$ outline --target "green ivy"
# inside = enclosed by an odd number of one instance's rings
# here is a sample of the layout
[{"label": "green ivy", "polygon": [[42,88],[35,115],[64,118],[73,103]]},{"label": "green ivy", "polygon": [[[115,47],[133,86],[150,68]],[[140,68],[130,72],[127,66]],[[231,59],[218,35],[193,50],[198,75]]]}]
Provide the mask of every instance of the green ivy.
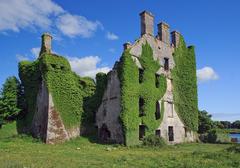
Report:
[{"label": "green ivy", "polygon": [[175,66],[172,71],[173,84],[173,88],[174,102],[175,108],[181,119],[184,123],[190,130],[197,131],[198,127],[198,109],[197,88],[196,65],[194,48],[193,46],[187,47],[182,36],[180,39],[179,45],[175,50],[174,54],[173,54],[175,65]]},{"label": "green ivy", "polygon": [[26,109],[22,109],[22,111],[18,118],[17,123],[17,127],[19,132],[23,131],[29,131],[29,130],[31,127],[32,122],[36,107],[37,96],[41,80],[41,77],[39,65],[39,61],[37,60],[33,62],[28,61],[24,61],[20,62],[18,66],[19,70],[19,76],[21,80],[22,84],[24,88],[25,105]]},{"label": "green ivy", "polygon": [[[69,63],[64,57],[52,54],[43,53],[36,61],[32,62],[28,62],[24,61],[19,63],[19,75],[21,80],[24,87],[24,95],[26,100],[26,104],[27,110],[22,114],[18,121],[19,128],[31,128],[33,118],[36,108],[37,96],[42,79],[43,80],[52,96],[55,108],[59,113],[62,119],[64,124],[67,129],[73,127],[79,126],[82,124],[81,121],[85,121],[85,123],[91,123],[93,126],[95,112],[99,105],[101,97],[104,91],[104,87],[102,87],[98,84],[101,77],[97,77],[97,90],[94,80],[88,77],[80,77],[72,71]],[[90,106],[90,102],[95,105]]]},{"label": "green ivy", "polygon": [[[162,74],[158,78],[158,82],[160,86],[156,89],[155,82],[155,73],[159,70],[160,66],[158,62],[153,59],[153,53],[152,49],[148,43],[142,46],[142,53],[139,59],[144,71],[142,78],[142,82],[139,84],[139,72],[138,68],[134,62],[131,55],[128,50],[124,52],[122,56],[120,61],[119,72],[119,76],[121,83],[121,102],[122,110],[120,118],[122,123],[125,136],[125,143],[127,146],[134,145],[139,143],[139,125],[143,123],[146,127],[146,136],[153,134],[162,121],[163,116],[163,112],[161,109],[161,115],[160,119],[155,119],[156,106],[156,102],[161,99],[166,91],[166,79]],[[144,101],[144,107],[143,105],[144,115],[139,117],[139,100],[140,96]]]}]

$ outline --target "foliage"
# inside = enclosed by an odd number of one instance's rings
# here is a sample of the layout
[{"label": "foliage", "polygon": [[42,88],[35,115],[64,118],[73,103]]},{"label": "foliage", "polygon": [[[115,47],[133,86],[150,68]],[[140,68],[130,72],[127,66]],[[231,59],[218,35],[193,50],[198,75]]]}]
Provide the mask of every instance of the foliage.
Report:
[{"label": "foliage", "polygon": [[152,135],[147,136],[143,138],[143,145],[146,146],[156,146],[161,147],[166,146],[166,143],[164,139],[163,138],[152,134]]},{"label": "foliage", "polygon": [[105,73],[101,73],[101,72],[96,74],[96,90],[94,86],[94,89],[95,91],[93,95],[91,93],[90,96],[86,96],[84,99],[84,113],[82,119],[83,124],[89,126],[94,124],[95,120],[95,115],[97,110],[101,103],[103,95],[107,85],[107,76]]},{"label": "foliage", "polygon": [[37,60],[33,62],[28,61],[24,61],[20,62],[18,66],[19,68],[19,76],[21,80],[22,84],[24,88],[24,93],[25,105],[18,117],[17,122],[18,131],[20,132],[25,131],[29,131],[35,112],[37,99],[37,95],[42,78],[41,77],[40,69],[39,64],[39,60]]},{"label": "foliage", "polygon": [[228,152],[232,152],[240,154],[240,145],[238,144],[235,145],[228,148],[227,149]]},{"label": "foliage", "polygon": [[223,125],[225,129],[227,129],[231,128],[231,122],[227,121],[220,121],[222,125]]},{"label": "foliage", "polygon": [[194,131],[198,131],[198,106],[197,89],[196,66],[194,48],[193,46],[187,47],[182,36],[180,38],[179,45],[175,50],[173,55],[175,64],[175,66],[172,71],[173,84],[174,102],[175,108],[178,114],[184,123],[187,127]]},{"label": "foliage", "polygon": [[20,91],[21,86],[19,81],[18,80],[15,76],[11,76],[13,77],[8,77],[3,85],[3,88],[0,94],[0,125],[2,125],[4,121],[12,121],[16,119],[16,117],[20,111],[19,104],[21,96]]},{"label": "foliage", "polygon": [[[166,91],[166,79],[162,74],[158,79],[160,84],[160,88],[156,88],[155,83],[155,75],[158,70],[160,66],[157,61],[153,61],[153,53],[152,49],[148,43],[142,46],[142,53],[139,60],[144,70],[141,83],[139,83],[139,72],[138,68],[134,62],[131,55],[128,50],[124,52],[121,58],[119,68],[118,66],[119,76],[121,83],[121,102],[122,110],[120,118],[122,123],[125,136],[125,144],[129,146],[139,143],[138,136],[139,128],[139,124],[142,124],[146,126],[146,136],[152,134],[155,130],[160,124],[162,120],[163,115],[162,113],[159,119],[155,119],[156,106],[156,102],[161,99]],[[143,109],[144,115],[139,117],[139,100],[140,96],[144,101]]]},{"label": "foliage", "polygon": [[211,118],[212,116],[210,114],[209,115],[207,111],[203,110],[204,111],[199,111],[198,114],[198,123],[199,121],[198,128],[198,133],[202,134],[205,133],[206,133],[214,127],[214,124]]},{"label": "foliage", "polygon": [[85,98],[91,97],[95,92],[95,83],[93,79],[86,77],[80,77],[72,71],[69,62],[63,57],[57,55],[44,53],[36,61],[32,62],[20,62],[19,67],[19,75],[24,87],[24,91],[26,102],[26,108],[25,112],[21,114],[18,123],[19,128],[30,128],[33,117],[36,109],[37,96],[41,83],[45,84],[53,99],[54,106],[59,113],[64,124],[66,128],[79,127],[81,123],[82,116],[92,121],[93,115],[88,113],[87,109],[84,114],[84,102]]},{"label": "foliage", "polygon": [[210,130],[206,133],[201,135],[202,139],[201,140],[206,143],[229,143],[231,142],[231,138],[229,136],[228,132],[221,129],[212,129]]},{"label": "foliage", "polygon": [[233,122],[231,126],[233,128],[235,128],[240,129],[240,120],[237,120]]}]

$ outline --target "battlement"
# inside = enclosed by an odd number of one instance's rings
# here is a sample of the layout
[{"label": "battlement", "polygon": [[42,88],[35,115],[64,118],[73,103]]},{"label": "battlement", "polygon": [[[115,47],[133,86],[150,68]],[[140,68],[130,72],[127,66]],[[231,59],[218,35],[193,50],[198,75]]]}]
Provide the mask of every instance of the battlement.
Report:
[{"label": "battlement", "polygon": [[[157,24],[158,32],[156,37],[161,41],[169,45],[171,44],[175,47],[177,47],[179,43],[180,35],[181,35],[180,33],[176,31],[172,31],[170,37],[169,29],[170,31],[170,27],[167,23],[163,22],[159,22],[161,23]],[[145,34],[149,35],[154,36],[154,15],[151,13],[147,11],[144,11],[140,13],[141,32],[141,36],[145,35]]]},{"label": "battlement", "polygon": [[52,36],[48,33],[43,33],[42,38],[42,43],[40,52],[39,56],[41,56],[41,54],[46,53],[51,53],[51,47],[52,49],[51,45],[52,41]]}]

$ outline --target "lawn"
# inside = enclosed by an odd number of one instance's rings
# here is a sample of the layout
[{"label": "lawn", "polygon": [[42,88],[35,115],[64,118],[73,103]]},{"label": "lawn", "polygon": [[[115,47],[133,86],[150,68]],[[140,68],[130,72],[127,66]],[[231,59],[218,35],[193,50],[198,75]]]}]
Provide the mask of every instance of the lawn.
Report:
[{"label": "lawn", "polygon": [[95,143],[90,139],[81,137],[62,144],[54,145],[46,145],[30,137],[24,136],[18,136],[16,132],[14,123],[4,126],[0,131],[0,167],[14,167],[38,168],[61,167],[65,168],[72,167],[139,167],[175,167],[179,168],[183,167],[206,168],[204,167],[215,168],[223,168],[240,167],[240,153],[228,152],[226,149],[233,145],[230,144],[204,144],[200,143],[184,144],[164,147],[162,148],[138,147],[132,147],[130,148],[118,145],[104,145]]}]

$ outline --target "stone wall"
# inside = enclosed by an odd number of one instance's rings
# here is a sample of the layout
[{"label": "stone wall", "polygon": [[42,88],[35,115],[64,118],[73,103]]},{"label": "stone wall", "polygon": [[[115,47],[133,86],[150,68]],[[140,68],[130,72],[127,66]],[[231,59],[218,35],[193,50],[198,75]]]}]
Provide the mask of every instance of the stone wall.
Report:
[{"label": "stone wall", "polygon": [[98,128],[98,135],[100,140],[104,142],[124,143],[124,141],[122,127],[121,123],[119,121],[119,117],[121,110],[120,86],[120,82],[118,77],[117,70],[114,69],[108,73],[108,80],[106,89],[102,99],[102,103],[99,108],[96,114],[96,125]]}]

